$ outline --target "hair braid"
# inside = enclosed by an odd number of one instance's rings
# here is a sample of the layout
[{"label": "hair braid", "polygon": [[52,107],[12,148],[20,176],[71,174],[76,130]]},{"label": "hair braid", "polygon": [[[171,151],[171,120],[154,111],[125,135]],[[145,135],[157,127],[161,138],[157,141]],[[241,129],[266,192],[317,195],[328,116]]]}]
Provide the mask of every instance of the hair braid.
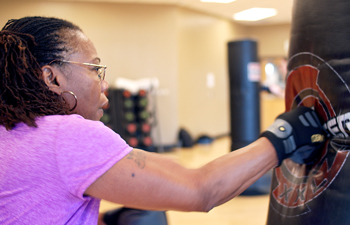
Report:
[{"label": "hair braid", "polygon": [[14,128],[18,123],[23,122],[30,126],[36,126],[35,119],[39,116],[68,114],[69,110],[67,106],[58,95],[51,91],[42,79],[42,74],[41,67],[56,59],[63,59],[63,53],[70,51],[62,36],[65,29],[81,30],[78,27],[66,21],[54,18],[36,17],[26,17],[18,20],[9,20],[0,33],[0,125],[4,125],[7,130]]}]

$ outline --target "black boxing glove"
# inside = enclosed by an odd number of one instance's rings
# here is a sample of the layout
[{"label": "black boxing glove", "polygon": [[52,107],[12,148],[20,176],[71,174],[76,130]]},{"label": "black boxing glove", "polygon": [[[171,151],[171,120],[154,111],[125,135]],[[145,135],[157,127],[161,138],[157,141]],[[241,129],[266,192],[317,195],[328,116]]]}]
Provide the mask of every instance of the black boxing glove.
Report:
[{"label": "black boxing glove", "polygon": [[304,163],[311,160],[314,155],[314,152],[325,142],[325,132],[320,122],[316,113],[311,108],[300,106],[293,110],[282,114],[278,116],[273,124],[259,136],[268,138],[275,148],[278,158],[278,165],[279,167],[283,160],[290,157],[299,163]]}]

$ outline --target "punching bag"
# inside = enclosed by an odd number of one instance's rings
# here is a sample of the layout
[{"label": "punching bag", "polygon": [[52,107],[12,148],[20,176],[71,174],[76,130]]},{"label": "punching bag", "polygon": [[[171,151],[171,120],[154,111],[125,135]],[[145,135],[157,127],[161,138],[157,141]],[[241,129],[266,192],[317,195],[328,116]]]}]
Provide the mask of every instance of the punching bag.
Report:
[{"label": "punching bag", "polygon": [[312,163],[305,165],[297,164],[289,159],[285,160],[282,165],[274,170],[270,194],[270,200],[267,224],[272,225],[280,224],[287,225],[309,224],[326,225],[344,225],[350,224],[350,180],[350,162],[348,158],[350,147],[350,51],[350,30],[348,22],[350,22],[350,0],[294,0],[292,24],[288,64],[288,71],[285,102],[287,111],[303,105],[304,106],[313,107],[323,122],[326,129],[333,137],[327,141]]},{"label": "punching bag", "polygon": [[242,40],[238,41],[233,41],[228,43],[228,55],[229,73],[230,95],[231,140],[231,151],[232,151],[245,146],[256,140],[259,136],[260,132],[260,97],[259,93],[260,87],[260,68],[257,55],[257,43],[252,40]]}]

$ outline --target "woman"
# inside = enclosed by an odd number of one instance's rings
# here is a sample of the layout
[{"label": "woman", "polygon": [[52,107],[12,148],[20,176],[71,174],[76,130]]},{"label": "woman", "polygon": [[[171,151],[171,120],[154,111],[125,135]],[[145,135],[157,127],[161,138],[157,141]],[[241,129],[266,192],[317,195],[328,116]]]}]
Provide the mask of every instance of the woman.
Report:
[{"label": "woman", "polygon": [[[308,158],[298,152],[306,146],[314,152],[323,140],[312,143],[311,136],[317,135],[322,137],[323,131],[313,110],[303,107],[282,115],[258,140],[248,146],[217,159],[198,169],[186,169],[162,155],[131,148],[118,135],[98,121],[103,114],[102,108],[108,101],[103,92],[109,87],[104,79],[106,66],[101,65],[93,44],[76,25],[61,19],[41,17],[27,17],[16,20],[9,20],[0,33],[0,178],[0,224],[97,224],[100,198],[130,207],[155,210],[208,211],[238,195],[260,177],[287,157],[293,156],[302,159]],[[298,117],[307,118],[309,122],[315,122],[313,127],[302,122]]]}]

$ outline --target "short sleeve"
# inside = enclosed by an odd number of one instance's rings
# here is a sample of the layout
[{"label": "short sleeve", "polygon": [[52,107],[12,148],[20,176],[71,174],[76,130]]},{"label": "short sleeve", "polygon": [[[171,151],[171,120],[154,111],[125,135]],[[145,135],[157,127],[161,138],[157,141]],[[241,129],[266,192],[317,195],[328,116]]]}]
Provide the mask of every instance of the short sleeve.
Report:
[{"label": "short sleeve", "polygon": [[64,122],[61,123],[58,128],[58,136],[56,146],[56,155],[58,167],[63,180],[66,185],[69,192],[79,198],[83,198],[85,190],[95,181],[115,164],[129,153],[132,149],[119,135],[109,128],[105,126],[102,122],[87,120],[77,115],[71,115],[69,116],[64,116]]}]

